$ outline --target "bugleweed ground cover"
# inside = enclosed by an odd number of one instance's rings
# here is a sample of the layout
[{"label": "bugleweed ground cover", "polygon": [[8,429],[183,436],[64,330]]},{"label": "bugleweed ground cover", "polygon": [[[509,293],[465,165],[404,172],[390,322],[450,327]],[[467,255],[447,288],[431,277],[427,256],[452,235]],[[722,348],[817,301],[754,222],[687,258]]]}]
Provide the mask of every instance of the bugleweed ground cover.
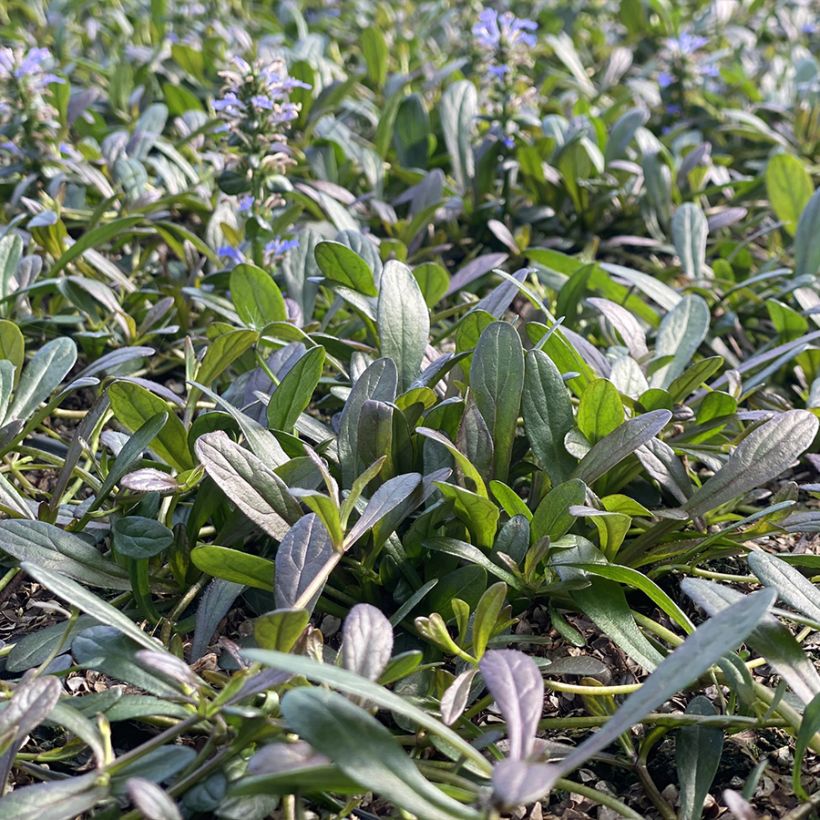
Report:
[{"label": "bugleweed ground cover", "polygon": [[259,2],[236,0],[5,0],[0,18],[0,818],[421,818],[810,818],[820,811],[820,191],[820,81],[815,7],[792,0],[562,0],[490,5],[442,0]]}]

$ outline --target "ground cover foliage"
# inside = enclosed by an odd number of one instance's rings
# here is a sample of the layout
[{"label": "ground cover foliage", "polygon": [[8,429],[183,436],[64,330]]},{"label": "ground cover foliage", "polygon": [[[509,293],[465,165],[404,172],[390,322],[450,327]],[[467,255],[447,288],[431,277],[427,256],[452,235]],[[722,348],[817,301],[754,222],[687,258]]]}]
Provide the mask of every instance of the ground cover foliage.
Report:
[{"label": "ground cover foliage", "polygon": [[184,3],[167,0],[10,0],[0,7],[0,759],[0,816],[19,818],[507,817],[810,817],[820,803],[820,679],[818,661],[820,550],[820,194],[816,190],[820,103],[815,20],[809,2],[639,0],[501,5],[431,2]]}]

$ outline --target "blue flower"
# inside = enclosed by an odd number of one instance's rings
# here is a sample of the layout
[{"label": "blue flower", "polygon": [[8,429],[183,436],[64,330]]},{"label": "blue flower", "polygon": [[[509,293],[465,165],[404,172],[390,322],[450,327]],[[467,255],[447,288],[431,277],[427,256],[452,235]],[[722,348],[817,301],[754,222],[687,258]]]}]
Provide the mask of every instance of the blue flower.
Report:
[{"label": "blue flower", "polygon": [[666,71],[660,71],[657,78],[659,85],[661,89],[665,89],[674,83],[674,78],[672,74]]},{"label": "blue flower", "polygon": [[276,237],[265,245],[265,252],[272,256],[280,256],[284,254],[288,251],[297,248],[299,244],[298,240],[295,239],[283,240],[280,237]]},{"label": "blue flower", "polygon": [[496,79],[503,79],[505,75],[509,73],[511,69],[508,65],[504,64],[494,65],[489,66],[488,71],[491,78]]},{"label": "blue flower", "polygon": [[266,110],[273,110],[274,104],[272,100],[268,97],[263,95],[256,95],[251,98],[251,102],[254,108]]},{"label": "blue flower", "polygon": [[239,249],[229,245],[226,245],[219,248],[217,251],[218,256],[227,260],[233,265],[243,262],[245,258],[243,253]]},{"label": "blue flower", "polygon": [[250,211],[254,203],[255,199],[252,195],[248,194],[241,196],[239,202],[239,206],[238,208],[240,213],[246,213]]},{"label": "blue flower", "polygon": [[499,13],[493,9],[483,9],[479,15],[478,21],[473,28],[473,33],[477,40],[479,45],[490,50],[496,50],[502,47],[510,49],[516,46],[522,46],[526,48],[533,48],[536,44],[536,38],[531,32],[537,31],[538,26],[534,21],[524,18],[518,18],[510,12]]},{"label": "blue flower", "polygon": [[213,105],[214,109],[219,112],[234,113],[240,112],[244,109],[244,105],[234,92],[228,91],[220,98],[214,101]]},{"label": "blue flower", "polygon": [[702,48],[708,43],[708,38],[702,36],[694,35],[688,32],[683,32],[675,38],[670,38],[666,40],[667,47],[674,51],[683,55],[690,55]]}]

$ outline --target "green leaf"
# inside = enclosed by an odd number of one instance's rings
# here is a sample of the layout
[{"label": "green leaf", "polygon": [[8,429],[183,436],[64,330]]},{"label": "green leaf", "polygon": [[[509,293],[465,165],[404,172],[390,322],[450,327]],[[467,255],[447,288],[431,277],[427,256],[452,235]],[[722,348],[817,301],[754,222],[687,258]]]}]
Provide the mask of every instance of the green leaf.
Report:
[{"label": "green leaf", "polygon": [[445,268],[436,262],[427,262],[416,266],[412,270],[413,275],[418,283],[428,308],[434,307],[445,295],[449,287],[450,277]]},{"label": "green leaf", "polygon": [[619,394],[613,383],[606,379],[597,379],[585,387],[580,399],[576,421],[577,427],[586,438],[593,444],[611,433],[624,422],[624,407]]},{"label": "green leaf", "polygon": [[293,675],[300,675],[315,682],[327,684],[342,692],[362,697],[380,707],[404,716],[443,740],[451,750],[455,760],[462,756],[487,777],[492,769],[481,753],[457,734],[425,711],[399,695],[350,671],[329,664],[319,663],[310,658],[271,651],[246,649],[243,654],[252,660]]},{"label": "green leaf", "polygon": [[661,609],[687,633],[694,631],[694,626],[682,609],[675,603],[673,599],[645,574],[632,568],[613,564],[583,563],[578,563],[570,565],[587,573],[611,580],[641,591]]},{"label": "green leaf", "polygon": [[524,385],[524,356],[521,341],[513,326],[504,322],[494,322],[483,331],[476,347],[470,372],[470,384],[476,404],[491,434],[494,447],[494,478],[505,482],[507,478]]},{"label": "green leaf", "polygon": [[492,501],[485,497],[458,486],[439,481],[435,484],[444,497],[453,501],[456,514],[468,528],[479,546],[490,548],[494,540],[500,515],[500,511]]},{"label": "green leaf", "polygon": [[425,548],[449,554],[460,558],[485,570],[487,574],[491,574],[503,581],[510,587],[519,591],[523,588],[521,582],[512,573],[492,562],[486,553],[471,544],[452,538],[437,537],[424,540],[423,544]]},{"label": "green leaf", "polygon": [[143,220],[142,216],[132,216],[115,220],[86,232],[63,253],[49,269],[50,276],[54,276],[76,258],[88,250],[105,243],[110,239],[127,235],[131,228]]},{"label": "green leaf", "polygon": [[342,243],[333,241],[322,241],[316,245],[314,253],[316,261],[323,275],[328,279],[367,296],[373,297],[378,295],[372,270],[361,256]]},{"label": "green leaf", "polygon": [[447,621],[452,620],[453,614],[452,601],[457,598],[463,600],[472,610],[476,606],[480,597],[486,588],[487,574],[483,566],[471,565],[454,570],[438,578],[439,582],[428,597],[425,608],[432,612],[437,612],[445,615]]},{"label": "green leaf", "polygon": [[486,486],[482,477],[471,461],[444,435],[438,431],[423,427],[417,427],[416,432],[426,438],[436,442],[445,448],[451,455],[458,469],[473,486],[466,487],[484,498],[488,498]]},{"label": "green leaf", "polygon": [[292,432],[298,418],[309,405],[321,377],[325,359],[325,348],[318,346],[307,351],[288,371],[274,391],[267,406],[267,414],[268,424],[271,429]]},{"label": "green leaf", "polygon": [[[25,357],[25,341],[22,333],[16,323],[6,320],[0,320],[0,360],[7,360],[14,366],[14,383],[19,380]],[[4,413],[0,411],[0,418],[4,417]]]},{"label": "green leaf", "polygon": [[[680,792],[680,820],[700,820],[704,803],[711,787],[721,759],[724,739],[721,728],[702,726],[695,724],[678,729],[676,740],[676,762]],[[703,696],[697,696],[690,701],[686,709],[687,714],[710,716],[718,713],[709,699]]]},{"label": "green leaf", "polygon": [[506,601],[507,587],[504,582],[497,582],[489,587],[480,598],[475,610],[472,633],[472,645],[474,658],[480,659],[483,655],[489,641],[493,634],[498,620]]},{"label": "green leaf", "polygon": [[388,59],[388,48],[386,40],[380,28],[376,26],[370,26],[361,33],[361,44],[362,52],[366,62],[368,78],[372,84],[379,88],[383,86],[387,77]]},{"label": "green leaf", "polygon": [[234,306],[241,320],[250,327],[261,330],[270,323],[287,320],[287,311],[282,293],[270,274],[254,265],[242,263],[235,266],[231,272],[229,281],[230,293]]},{"label": "green leaf", "polygon": [[179,471],[185,471],[194,466],[188,448],[187,433],[180,419],[168,410],[166,402],[143,387],[132,382],[118,381],[108,388],[109,401],[116,417],[127,429],[133,433],[159,414],[167,414],[166,422],[154,439],[151,448],[157,456]]},{"label": "green leaf", "polygon": [[258,339],[258,332],[250,330],[236,330],[220,334],[210,344],[196,374],[197,381],[208,386],[234,362],[248,350]]},{"label": "green leaf", "polygon": [[672,413],[667,410],[656,410],[628,420],[612,433],[595,444],[583,458],[574,472],[574,477],[579,478],[589,485],[604,475],[611,469],[660,432],[672,418]]},{"label": "green leaf", "polygon": [[30,577],[56,595],[87,614],[97,619],[100,623],[114,627],[124,635],[134,640],[142,646],[153,651],[163,651],[161,644],[138,628],[130,618],[77,583],[58,573],[28,562],[22,562],[21,567]]},{"label": "green leaf", "polygon": [[13,284],[24,246],[21,236],[17,233],[8,233],[0,238],[0,299],[5,299],[14,291]]},{"label": "green leaf", "polygon": [[440,121],[446,147],[449,154],[453,175],[459,188],[462,192],[466,190],[475,173],[475,163],[472,145],[473,122],[478,113],[478,95],[475,86],[467,80],[460,80],[448,86],[442,95],[439,107]]},{"label": "green leaf", "polygon": [[616,583],[592,577],[589,587],[572,591],[570,595],[581,611],[590,618],[599,629],[610,638],[635,661],[649,671],[654,670],[663,659],[662,655],[657,651],[638,628],[621,587]]},{"label": "green leaf", "polygon": [[525,379],[522,400],[522,407],[525,428],[535,460],[547,474],[555,486],[569,478],[576,462],[564,447],[564,437],[572,429],[574,421],[571,401],[558,369],[550,357],[542,351],[534,349],[526,353]]},{"label": "green leaf", "polygon": [[415,764],[404,752],[390,732],[364,710],[335,692],[314,688],[300,688],[288,692],[282,700],[281,710],[287,725],[321,753],[327,755],[344,774],[405,810],[429,820],[449,820],[455,818],[479,819],[479,813],[448,796],[423,777]]},{"label": "green leaf", "polygon": [[706,246],[708,234],[708,226],[706,218],[700,207],[694,203],[683,203],[675,212],[671,225],[675,249],[680,260],[684,275],[689,279],[700,279],[705,262]]},{"label": "green leaf", "polygon": [[765,177],[767,194],[776,216],[783,223],[786,230],[792,237],[796,233],[798,221],[813,193],[812,178],[802,161],[792,154],[779,153],[771,158],[766,166]]},{"label": "green leaf", "polygon": [[108,786],[99,785],[99,775],[97,771],[67,779],[37,784],[18,788],[3,797],[3,812],[17,820],[68,820],[84,814],[95,806],[108,798]]},{"label": "green leaf", "polygon": [[305,609],[278,609],[258,617],[254,622],[254,637],[258,646],[263,649],[269,649],[288,653],[293,647],[303,632],[309,621],[310,613]]},{"label": "green leaf", "polygon": [[820,243],[817,239],[820,234],[820,190],[816,190],[811,197],[800,217],[795,238],[795,276],[813,276],[820,272]]},{"label": "green leaf", "polygon": [[802,783],[801,771],[805,754],[816,733],[820,732],[820,694],[818,694],[806,708],[804,712],[794,749],[794,760],[792,774],[792,785],[795,793],[802,801],[809,801],[810,797]]},{"label": "green leaf", "polygon": [[691,517],[699,517],[740,495],[767,483],[781,474],[811,445],[820,425],[816,416],[806,410],[792,410],[777,415],[748,434],[737,447],[722,468],[699,488],[682,507]]},{"label": "green leaf", "polygon": [[403,97],[397,105],[395,120],[392,130],[392,140],[398,158],[401,165],[407,168],[426,168],[431,139],[430,126],[430,118],[422,96],[416,92]]},{"label": "green leaf", "polygon": [[338,438],[339,459],[341,464],[344,487],[349,488],[360,472],[358,455],[358,427],[363,405],[369,400],[392,402],[396,399],[397,379],[396,363],[392,359],[382,358],[371,363],[354,383],[341,414]]},{"label": "green leaf", "polygon": [[25,421],[62,381],[75,364],[77,356],[76,342],[67,337],[60,337],[45,344],[36,352],[23,371],[6,418],[6,422],[17,419]]},{"label": "green leaf", "polygon": [[174,537],[172,531],[156,520],[140,516],[133,515],[116,519],[112,526],[113,543],[117,552],[132,559],[144,559],[153,557],[169,547],[173,543]]},{"label": "green leaf", "polygon": [[200,545],[191,550],[191,560],[197,568],[213,577],[248,586],[268,592],[272,591],[274,582],[275,570],[273,561],[226,547],[215,545]]},{"label": "green leaf", "polygon": [[382,273],[377,311],[377,319],[381,353],[396,363],[398,374],[398,389],[400,393],[408,389],[413,381],[419,374],[427,345],[430,327],[428,310],[420,289],[409,268],[401,262],[392,260],[386,264]]},{"label": "green leaf", "polygon": [[544,537],[548,537],[552,543],[567,533],[576,519],[569,511],[571,507],[584,503],[587,488],[582,480],[575,478],[557,485],[541,499],[531,520],[531,536],[533,544]]}]

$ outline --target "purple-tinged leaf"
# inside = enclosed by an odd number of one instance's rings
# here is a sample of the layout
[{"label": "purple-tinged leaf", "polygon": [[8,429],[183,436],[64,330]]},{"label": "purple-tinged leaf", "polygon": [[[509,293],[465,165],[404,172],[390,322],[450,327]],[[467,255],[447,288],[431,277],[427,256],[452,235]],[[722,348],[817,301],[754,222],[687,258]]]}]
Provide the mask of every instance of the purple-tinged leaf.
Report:
[{"label": "purple-tinged leaf", "polygon": [[157,784],[145,778],[133,777],[128,780],[126,784],[127,793],[132,802],[146,820],[182,820],[182,816],[172,798]]},{"label": "purple-tinged leaf", "polygon": [[479,256],[469,262],[456,272],[451,279],[446,297],[460,290],[488,272],[504,263],[509,255],[505,253],[492,253]]},{"label": "purple-tinged leaf", "polygon": [[[289,609],[295,606],[300,597],[323,570],[334,554],[331,540],[326,528],[314,512],[299,519],[287,533],[282,540],[275,558],[275,602],[277,609]],[[306,607],[311,612],[321,592],[321,585],[312,596]]]},{"label": "purple-tinged leaf", "polygon": [[471,668],[457,676],[444,693],[440,703],[440,710],[443,722],[447,725],[451,725],[460,717],[467,705],[473,680],[478,670]]},{"label": "purple-tinged leaf", "polygon": [[509,758],[499,761],[494,767],[492,777],[493,798],[496,803],[503,807],[513,807],[534,802],[544,795],[547,783],[552,773],[552,768],[549,764],[537,763],[529,763],[523,760]]},{"label": "purple-tinged leaf", "polygon": [[161,494],[172,494],[178,491],[179,485],[174,476],[154,468],[143,468],[125,475],[119,483],[122,487],[133,492],[157,492]]},{"label": "purple-tinged leaf", "polygon": [[341,652],[343,667],[373,681],[377,680],[385,668],[391,656],[393,645],[392,625],[379,609],[369,604],[362,603],[354,606],[344,621]]},{"label": "purple-tinged leaf", "polygon": [[523,759],[531,755],[539,720],[543,711],[544,693],[544,684],[539,668],[529,656],[517,650],[489,650],[479,662],[479,668],[487,686],[506,722],[510,748],[509,757],[513,759]]}]

